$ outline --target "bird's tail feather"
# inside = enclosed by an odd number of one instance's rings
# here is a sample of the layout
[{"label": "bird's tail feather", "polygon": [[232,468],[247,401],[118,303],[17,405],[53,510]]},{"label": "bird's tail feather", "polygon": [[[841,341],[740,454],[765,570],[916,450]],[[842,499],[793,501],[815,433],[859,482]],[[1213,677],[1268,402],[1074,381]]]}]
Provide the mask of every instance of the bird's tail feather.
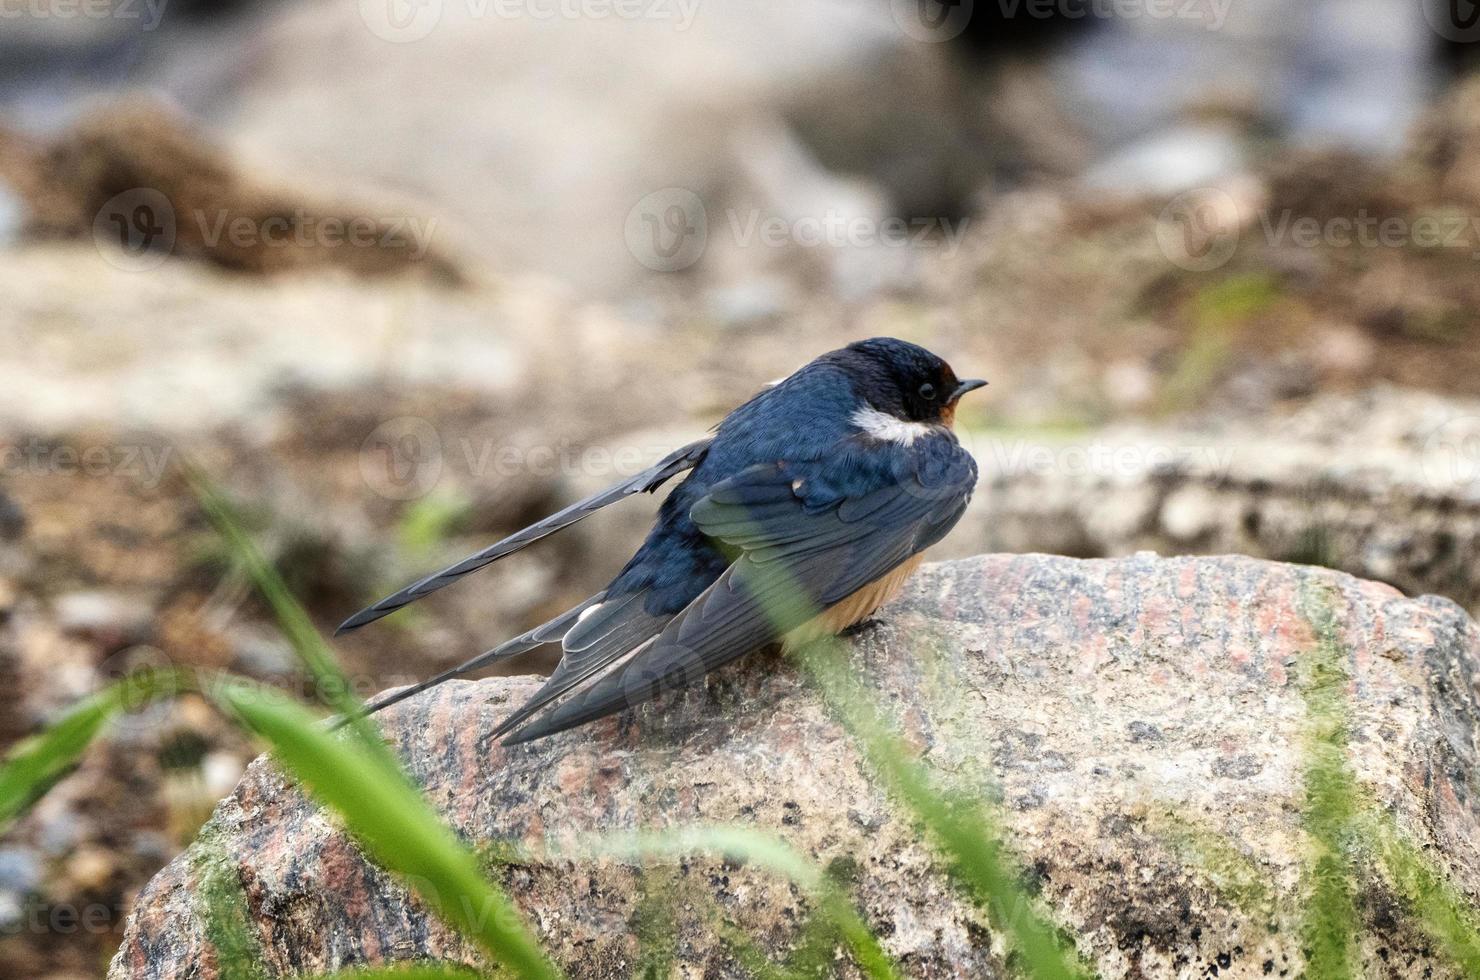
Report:
[{"label": "bird's tail feather", "polygon": [[[606,592],[600,592],[564,613],[465,662],[410,687],[399,690],[367,705],[359,717],[367,716],[453,679],[543,645],[561,640],[578,621],[582,613],[603,600]],[[349,718],[339,718],[331,727],[336,730],[348,722]]]},{"label": "bird's tail feather", "polygon": [[492,732],[493,737],[499,738],[507,734],[553,701],[595,675],[614,662],[629,655],[636,655],[650,639],[637,647],[615,648],[604,656],[587,662],[580,668],[551,679],[522,706],[503,720]]},{"label": "bird's tail feather", "polygon": [[648,594],[645,590],[612,601],[594,609],[567,633],[563,641],[565,656],[541,689],[523,705],[500,723],[494,731],[494,737],[501,737],[544,707],[617,661],[639,649],[661,631],[671,617],[665,614],[651,614],[646,611],[645,600]]},{"label": "bird's tail feather", "polygon": [[521,530],[453,565],[420,580],[352,615],[336,628],[336,636],[377,620],[459,579],[554,533],[579,522],[597,511],[626,497],[642,492],[652,492],[672,477],[693,467],[705,456],[713,437],[707,437],[674,451],[653,466],[623,482],[578,501],[530,526]]}]

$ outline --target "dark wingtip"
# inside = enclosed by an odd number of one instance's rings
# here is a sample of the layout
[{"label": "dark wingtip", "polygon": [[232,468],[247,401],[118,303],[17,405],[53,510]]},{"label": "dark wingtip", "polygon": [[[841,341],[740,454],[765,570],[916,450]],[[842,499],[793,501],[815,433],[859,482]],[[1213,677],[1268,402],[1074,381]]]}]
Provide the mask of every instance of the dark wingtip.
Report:
[{"label": "dark wingtip", "polygon": [[500,741],[500,745],[511,746],[523,744],[556,735],[595,721],[596,717],[562,716],[558,706],[549,713],[530,721]]},{"label": "dark wingtip", "polygon": [[530,718],[538,713],[546,707],[547,701],[540,701],[538,693],[533,700],[524,704],[502,720],[492,731],[492,737],[499,738],[508,735],[508,739],[503,739],[500,744],[508,745],[519,743],[511,740],[517,738],[521,741],[526,741],[540,736],[526,734],[543,722],[530,722]]},{"label": "dark wingtip", "polygon": [[500,744],[506,747],[513,747],[531,742],[555,733],[555,731],[546,731],[542,729],[546,726],[539,722],[535,722],[527,725],[502,738]]},{"label": "dark wingtip", "polygon": [[389,609],[381,609],[378,604],[363,609],[349,617],[335,629],[333,636],[337,637],[375,621],[394,611],[396,607]]},{"label": "dark wingtip", "polygon": [[500,739],[500,744],[508,746],[522,743],[540,736],[528,734],[540,723],[529,721],[530,716],[536,713],[538,709],[531,710],[526,707],[518,709],[498,724],[492,732],[492,737]]}]

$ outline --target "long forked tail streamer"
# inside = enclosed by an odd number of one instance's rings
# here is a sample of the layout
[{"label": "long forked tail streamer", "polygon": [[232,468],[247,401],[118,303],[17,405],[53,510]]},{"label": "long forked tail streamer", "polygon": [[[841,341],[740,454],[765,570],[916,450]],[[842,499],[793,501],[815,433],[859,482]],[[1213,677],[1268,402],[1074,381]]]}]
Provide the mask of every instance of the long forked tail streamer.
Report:
[{"label": "long forked tail streamer", "polygon": [[[601,602],[605,595],[602,591],[551,620],[482,654],[419,683],[395,692],[367,705],[361,716],[369,715],[421,693],[452,679],[469,674],[490,664],[507,659],[542,645],[559,641],[587,609]],[[349,722],[350,718],[338,718],[331,727],[336,730]]]},{"label": "long forked tail streamer", "polygon": [[577,523],[598,510],[633,494],[652,491],[675,475],[697,465],[712,441],[711,436],[677,449],[653,466],[626,481],[583,499],[447,568],[432,574],[356,613],[344,621],[336,630],[336,636],[379,619],[461,578],[558,531]]}]

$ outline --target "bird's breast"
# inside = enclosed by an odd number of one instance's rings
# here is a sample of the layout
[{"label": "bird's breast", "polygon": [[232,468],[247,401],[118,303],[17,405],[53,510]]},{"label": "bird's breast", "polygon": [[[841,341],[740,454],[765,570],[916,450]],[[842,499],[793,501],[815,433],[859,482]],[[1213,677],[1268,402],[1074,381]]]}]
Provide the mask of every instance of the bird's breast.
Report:
[{"label": "bird's breast", "polygon": [[792,649],[826,636],[833,636],[866,619],[896,595],[924,560],[924,554],[917,554],[884,575],[824,610],[811,620],[787,634],[783,642],[785,647]]}]

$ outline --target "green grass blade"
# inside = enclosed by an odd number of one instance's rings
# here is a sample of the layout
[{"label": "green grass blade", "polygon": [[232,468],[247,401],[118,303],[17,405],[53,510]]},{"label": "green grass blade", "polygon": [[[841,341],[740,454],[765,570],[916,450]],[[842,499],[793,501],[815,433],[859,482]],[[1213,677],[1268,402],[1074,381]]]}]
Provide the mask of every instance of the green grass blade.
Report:
[{"label": "green grass blade", "polygon": [[[895,799],[904,804],[948,858],[951,876],[988,915],[994,926],[1008,935],[1017,966],[1036,980],[1064,980],[1083,977],[1089,973],[1055,927],[1038,914],[1031,897],[1021,888],[1002,843],[1002,833],[987,810],[971,800],[948,800],[935,790],[925,768],[880,715],[871,692],[863,688],[848,670],[846,649],[838,639],[829,636],[794,651],[797,661],[817,686],[828,707],[856,743]],[[779,561],[755,564],[755,574],[766,578],[753,585],[755,595],[771,597],[766,611],[781,636],[821,611],[809,605],[809,594]]]},{"label": "green grass blade", "polygon": [[926,772],[886,724],[846,667],[846,652],[840,642],[826,639],[797,652],[797,659],[819,687],[827,704],[863,751],[893,795],[907,807],[949,859],[951,874],[985,910],[996,927],[1007,931],[1025,972],[1038,980],[1084,977],[1087,972],[1060,938],[1054,926],[1040,916],[1013,873],[994,820],[980,807],[968,801],[950,801],[935,791]]},{"label": "green grass blade", "polygon": [[769,835],[745,828],[722,826],[681,826],[660,831],[600,834],[579,837],[573,844],[553,850],[555,856],[611,857],[629,860],[655,857],[676,858],[698,853],[709,853],[733,856],[789,879],[808,892],[817,892],[825,882],[822,871],[783,841]]},{"label": "green grass blade", "polygon": [[285,637],[310,673],[321,699],[333,709],[342,710],[358,706],[348,683],[307,614],[291,596],[281,577],[256,547],[244,530],[240,520],[227,500],[199,470],[189,469],[187,474],[194,493],[210,521],[224,540],[233,559],[249,577],[270,607]]},{"label": "green grass blade", "polygon": [[190,688],[192,681],[188,672],[171,669],[150,669],[125,677],[81,702],[47,730],[22,741],[12,748],[0,769],[0,832],[4,830],[74,768],[85,750],[113,718],[127,710],[135,710],[152,701],[172,697]]},{"label": "green grass blade", "polygon": [[700,852],[743,858],[746,862],[788,878],[813,896],[820,914],[838,931],[865,975],[880,980],[897,980],[901,973],[848,899],[815,865],[790,846],[775,837],[744,828],[720,826],[697,826],[666,829],[659,832],[602,835],[582,838],[573,846],[577,854],[633,859],[659,857],[676,858]]},{"label": "green grass blade", "polygon": [[528,978],[556,977],[559,971],[545,957],[506,896],[482,875],[476,856],[449,831],[421,797],[371,723],[361,716],[361,706],[330,650],[278,574],[246,535],[230,506],[198,470],[190,470],[191,483],[203,507],[237,561],[267,601],[285,635],[316,684],[322,700],[350,722],[358,743],[335,738],[318,727],[313,715],[282,699],[265,697],[249,685],[227,680],[212,693],[225,708],[268,743],[276,759],[310,789],[316,798],[340,814],[348,828],[380,864],[422,885],[417,891],[455,927],[479,943],[496,959]]},{"label": "green grass blade", "polygon": [[332,651],[316,629],[307,613],[294,598],[279,574],[250,539],[231,505],[199,468],[187,467],[186,474],[202,508],[222,538],[232,558],[247,575],[266,601],[290,646],[308,671],[320,700],[350,722],[346,725],[367,745],[387,774],[399,779],[401,772],[399,764],[385,746],[375,727],[363,714],[363,705],[354,694]]},{"label": "green grass blade", "polygon": [[256,688],[241,682],[223,681],[212,692],[224,709],[267,743],[275,760],[305,786],[314,798],[339,814],[348,830],[380,865],[415,884],[420,895],[461,933],[482,946],[494,958],[527,979],[559,977],[558,969],[546,958],[510,900],[482,874],[477,856],[451,832],[405,779],[386,779],[382,766],[363,743],[326,733],[307,710],[277,697],[265,697]]}]

